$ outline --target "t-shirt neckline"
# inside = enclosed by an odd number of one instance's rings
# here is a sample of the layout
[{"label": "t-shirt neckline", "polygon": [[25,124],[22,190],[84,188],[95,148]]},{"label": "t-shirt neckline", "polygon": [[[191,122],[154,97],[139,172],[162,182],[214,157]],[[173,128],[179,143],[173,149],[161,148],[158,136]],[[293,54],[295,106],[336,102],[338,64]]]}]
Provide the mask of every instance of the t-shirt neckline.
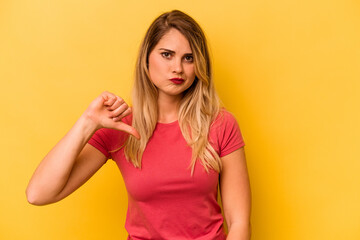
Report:
[{"label": "t-shirt neckline", "polygon": [[175,121],[168,123],[163,123],[157,122],[157,125],[164,126],[170,126],[174,125],[178,123],[178,120],[175,120]]}]

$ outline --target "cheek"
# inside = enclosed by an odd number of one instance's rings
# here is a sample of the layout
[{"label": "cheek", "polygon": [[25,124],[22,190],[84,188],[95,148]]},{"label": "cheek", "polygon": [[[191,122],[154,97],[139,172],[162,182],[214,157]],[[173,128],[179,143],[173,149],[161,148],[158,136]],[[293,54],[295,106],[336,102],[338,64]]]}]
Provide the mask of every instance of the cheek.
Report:
[{"label": "cheek", "polygon": [[150,55],[149,58],[149,70],[150,76],[152,76],[156,77],[156,76],[161,74],[162,71],[164,71],[164,63],[163,65],[162,60],[153,55]]},{"label": "cheek", "polygon": [[193,64],[191,65],[186,66],[186,72],[189,78],[195,78],[195,68]]}]

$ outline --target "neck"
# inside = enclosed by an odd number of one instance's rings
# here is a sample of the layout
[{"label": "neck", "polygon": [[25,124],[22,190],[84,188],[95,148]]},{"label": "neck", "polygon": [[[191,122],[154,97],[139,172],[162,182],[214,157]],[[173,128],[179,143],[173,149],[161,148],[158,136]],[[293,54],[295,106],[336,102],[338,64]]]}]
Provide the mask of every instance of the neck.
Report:
[{"label": "neck", "polygon": [[178,120],[178,117],[179,105],[181,97],[179,96],[167,96],[159,95],[158,100],[158,122],[163,123],[169,123]]}]

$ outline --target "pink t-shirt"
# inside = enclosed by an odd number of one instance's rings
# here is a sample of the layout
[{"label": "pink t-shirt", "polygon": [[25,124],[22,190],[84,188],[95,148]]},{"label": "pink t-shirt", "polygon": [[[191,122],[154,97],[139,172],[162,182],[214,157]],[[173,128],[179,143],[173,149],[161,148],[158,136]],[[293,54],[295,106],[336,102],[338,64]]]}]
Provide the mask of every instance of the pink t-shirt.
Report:
[{"label": "pink t-shirt", "polygon": [[[119,167],[125,183],[128,194],[128,209],[125,227],[129,235],[128,239],[138,240],[143,239],[164,239],[179,240],[190,239],[207,240],[214,239],[218,240],[227,239],[223,227],[223,218],[220,207],[217,201],[217,195],[219,174],[213,170],[207,173],[200,162],[196,163],[193,176],[191,176],[190,164],[192,151],[183,137],[177,120],[171,123],[158,123],[147,145],[142,158],[142,169],[135,168],[132,163],[128,162],[125,157],[123,148],[114,152],[109,152],[122,146],[128,136],[125,132],[104,128],[97,130],[88,143],[99,150],[109,159],[113,159]],[[245,145],[237,122],[232,114],[223,109],[210,129],[209,140],[221,158]],[[131,124],[132,115],[129,115],[121,120],[126,123]]]}]

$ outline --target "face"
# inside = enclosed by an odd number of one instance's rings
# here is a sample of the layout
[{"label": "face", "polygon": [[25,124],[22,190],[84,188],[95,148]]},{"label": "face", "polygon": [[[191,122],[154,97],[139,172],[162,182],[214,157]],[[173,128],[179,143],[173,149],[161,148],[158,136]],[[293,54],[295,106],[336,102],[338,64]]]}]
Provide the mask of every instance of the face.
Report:
[{"label": "face", "polygon": [[182,93],[191,86],[195,79],[194,62],[192,51],[188,40],[176,29],[172,28],[163,36],[151,52],[148,59],[149,63],[149,72],[151,80],[158,89],[159,93],[159,98],[166,96],[177,97],[181,96]]}]

